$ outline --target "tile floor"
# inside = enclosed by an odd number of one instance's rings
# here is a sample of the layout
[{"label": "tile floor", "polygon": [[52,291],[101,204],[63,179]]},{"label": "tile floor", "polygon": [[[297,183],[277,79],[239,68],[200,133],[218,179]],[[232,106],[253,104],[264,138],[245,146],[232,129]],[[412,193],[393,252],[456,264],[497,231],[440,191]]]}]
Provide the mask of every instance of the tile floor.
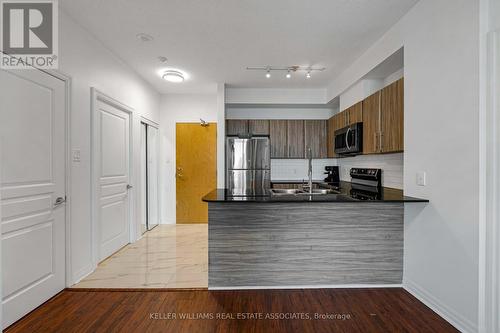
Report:
[{"label": "tile floor", "polygon": [[144,235],[140,240],[125,247],[99,264],[94,272],[71,288],[208,288],[208,224],[193,224],[191,225],[160,225]]}]

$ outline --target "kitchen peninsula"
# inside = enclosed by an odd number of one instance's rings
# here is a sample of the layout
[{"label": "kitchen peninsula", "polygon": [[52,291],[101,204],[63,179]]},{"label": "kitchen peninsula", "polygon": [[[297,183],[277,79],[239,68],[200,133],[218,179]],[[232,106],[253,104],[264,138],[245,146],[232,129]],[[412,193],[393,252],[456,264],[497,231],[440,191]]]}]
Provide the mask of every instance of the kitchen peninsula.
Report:
[{"label": "kitchen peninsula", "polygon": [[350,182],[341,182],[340,186],[333,189],[324,184],[316,184],[328,192],[325,194],[296,194],[253,196],[233,196],[224,189],[214,190],[203,198],[209,208],[209,288],[310,287],[337,285],[397,285],[402,283],[403,263],[403,233],[404,205],[410,203],[423,203],[427,200],[404,196],[401,190],[381,187],[379,196],[369,201],[362,200],[355,195]]}]

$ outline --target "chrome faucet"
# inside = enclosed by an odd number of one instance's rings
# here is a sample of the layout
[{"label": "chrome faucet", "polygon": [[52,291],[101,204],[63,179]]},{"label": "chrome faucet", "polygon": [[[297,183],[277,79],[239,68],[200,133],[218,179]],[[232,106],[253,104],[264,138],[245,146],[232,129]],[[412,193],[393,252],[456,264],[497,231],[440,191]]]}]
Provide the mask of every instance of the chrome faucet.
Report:
[{"label": "chrome faucet", "polygon": [[308,166],[308,186],[309,194],[312,194],[313,190],[312,177],[312,151],[311,147],[309,147],[307,148]]}]

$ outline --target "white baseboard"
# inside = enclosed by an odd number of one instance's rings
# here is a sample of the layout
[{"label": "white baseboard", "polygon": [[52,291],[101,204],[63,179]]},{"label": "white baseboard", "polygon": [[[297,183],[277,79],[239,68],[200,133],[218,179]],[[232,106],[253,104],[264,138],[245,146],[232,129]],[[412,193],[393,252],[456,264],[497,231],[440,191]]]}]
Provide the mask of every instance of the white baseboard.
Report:
[{"label": "white baseboard", "polygon": [[79,270],[73,274],[72,282],[70,286],[67,287],[70,287],[75,284],[78,283],[89,275],[94,272],[95,268],[93,265],[88,265]]},{"label": "white baseboard", "polygon": [[460,331],[466,333],[474,333],[478,332],[477,324],[474,324],[471,320],[466,319],[448,306],[444,304],[430,293],[416,283],[408,279],[404,279],[403,284],[403,288],[415,297],[456,328]]},{"label": "white baseboard", "polygon": [[248,290],[271,289],[326,289],[357,288],[400,288],[404,287],[400,284],[343,284],[339,285],[294,285],[272,286],[248,286],[226,287],[209,287],[208,290]]}]

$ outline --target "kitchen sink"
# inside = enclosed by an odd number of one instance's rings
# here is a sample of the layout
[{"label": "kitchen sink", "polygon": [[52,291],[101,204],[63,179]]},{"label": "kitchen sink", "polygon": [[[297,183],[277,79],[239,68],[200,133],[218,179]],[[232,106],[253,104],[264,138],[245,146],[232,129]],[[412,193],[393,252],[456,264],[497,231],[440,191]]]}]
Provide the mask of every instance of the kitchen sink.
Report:
[{"label": "kitchen sink", "polygon": [[272,195],[294,195],[302,193],[304,193],[302,190],[298,189],[271,189],[270,191]]},{"label": "kitchen sink", "polygon": [[306,190],[298,189],[271,189],[270,191],[272,195],[320,195],[333,194],[337,194],[341,193],[337,191],[332,189],[323,189],[317,188],[312,190],[312,193],[310,193]]}]

